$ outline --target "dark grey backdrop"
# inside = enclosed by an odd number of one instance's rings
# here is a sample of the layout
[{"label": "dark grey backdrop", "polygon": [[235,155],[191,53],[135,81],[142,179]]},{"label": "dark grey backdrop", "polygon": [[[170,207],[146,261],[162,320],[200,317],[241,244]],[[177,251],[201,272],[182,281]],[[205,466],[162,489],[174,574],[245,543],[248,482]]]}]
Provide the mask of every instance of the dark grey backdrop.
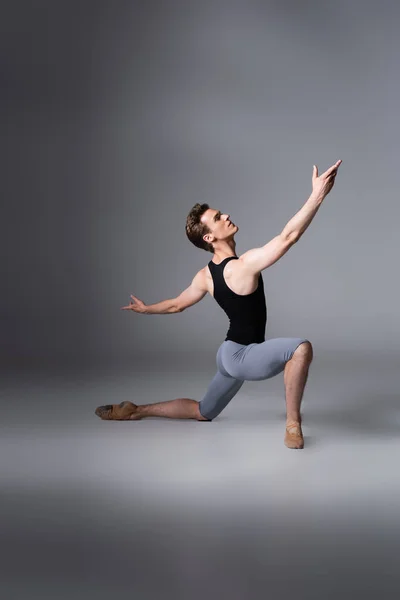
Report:
[{"label": "dark grey backdrop", "polygon": [[265,243],[278,233],[309,197],[313,162],[323,170],[340,157],[343,161],[336,185],[298,245],[264,274],[269,314],[267,336],[307,336],[319,350],[391,353],[399,351],[398,324],[397,239],[399,214],[398,195],[399,83],[397,75],[399,7],[393,2],[238,1],[170,2],[9,2],[2,16],[3,126],[7,135],[3,222],[6,244],[6,291],[1,297],[3,322],[2,365],[102,364],[115,363],[172,349],[178,352],[215,352],[228,328],[228,319],[210,296],[181,315],[151,316],[120,312],[132,292],[149,304],[178,295],[212,255],[190,245],[184,230],[186,214],[196,201],[229,212],[240,228],[237,238],[237,254]]}]

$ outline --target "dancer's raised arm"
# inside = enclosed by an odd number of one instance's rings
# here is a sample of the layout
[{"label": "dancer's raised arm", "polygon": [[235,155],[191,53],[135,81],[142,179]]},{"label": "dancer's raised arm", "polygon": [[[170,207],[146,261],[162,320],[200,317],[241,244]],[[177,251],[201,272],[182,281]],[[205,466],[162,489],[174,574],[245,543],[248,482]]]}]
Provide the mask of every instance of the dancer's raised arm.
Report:
[{"label": "dancer's raised arm", "polygon": [[258,273],[277,262],[300,238],[315,216],[324,199],[332,189],[338,169],[342,161],[340,160],[318,177],[318,168],[314,165],[312,180],[312,192],[308,200],[300,210],[286,225],[281,233],[262,247],[252,249],[240,256],[240,260],[251,272]]}]

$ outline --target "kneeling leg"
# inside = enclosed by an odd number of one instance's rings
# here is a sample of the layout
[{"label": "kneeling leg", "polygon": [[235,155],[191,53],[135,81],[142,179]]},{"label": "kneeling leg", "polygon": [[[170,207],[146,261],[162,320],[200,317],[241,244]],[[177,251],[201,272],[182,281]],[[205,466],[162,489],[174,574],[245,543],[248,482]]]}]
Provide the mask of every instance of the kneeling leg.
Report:
[{"label": "kneeling leg", "polygon": [[240,389],[245,381],[239,380],[225,375],[219,371],[217,371],[209,386],[205,395],[199,404],[199,412],[207,420],[211,420],[218,416]]}]

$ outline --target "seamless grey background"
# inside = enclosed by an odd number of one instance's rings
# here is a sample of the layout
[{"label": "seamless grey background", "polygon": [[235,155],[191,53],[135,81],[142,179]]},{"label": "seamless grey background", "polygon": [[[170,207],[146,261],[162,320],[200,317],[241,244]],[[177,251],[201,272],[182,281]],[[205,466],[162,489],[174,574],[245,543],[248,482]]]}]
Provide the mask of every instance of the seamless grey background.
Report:
[{"label": "seamless grey background", "polygon": [[[376,600],[395,597],[399,586],[399,366],[398,271],[399,7],[396,2],[253,0],[67,2],[63,0],[16,1],[3,3],[0,18],[2,165],[2,248],[0,433],[0,597],[19,600],[117,598],[189,600],[220,599]],[[300,241],[277,263],[263,272],[268,308],[267,337],[307,337],[315,350],[303,404],[305,449],[296,453],[284,447],[285,409],[283,375],[264,382],[248,382],[214,422],[149,418],[139,422],[101,422],[93,412],[98,405],[131,400],[141,405],[184,396],[201,400],[215,372],[215,354],[228,329],[228,319],[210,296],[180,315],[141,315],[120,311],[132,292],[148,304],[177,296],[213,256],[193,246],[185,237],[185,216],[197,201],[228,212],[240,229],[236,237],[238,254],[264,244],[279,233],[310,196],[313,163],[322,171],[341,157],[343,161],[334,187]]]},{"label": "seamless grey background", "polygon": [[228,329],[228,319],[210,296],[183,314],[146,316],[120,312],[132,292],[148,304],[178,295],[212,256],[190,244],[184,230],[186,216],[193,204],[200,201],[230,213],[238,227],[237,254],[267,243],[305,203],[311,191],[312,164],[317,164],[321,172],[341,157],[343,161],[335,187],[298,244],[264,275],[269,314],[267,337],[308,336],[320,351],[380,352],[390,356],[399,350],[396,271],[399,206],[397,189],[399,80],[395,75],[399,52],[398,31],[399,8],[396,3],[352,2],[172,2],[9,3],[2,18],[3,122],[7,135],[4,207],[8,293],[1,297],[4,330],[1,360],[14,365],[111,364],[156,352],[214,352]]}]

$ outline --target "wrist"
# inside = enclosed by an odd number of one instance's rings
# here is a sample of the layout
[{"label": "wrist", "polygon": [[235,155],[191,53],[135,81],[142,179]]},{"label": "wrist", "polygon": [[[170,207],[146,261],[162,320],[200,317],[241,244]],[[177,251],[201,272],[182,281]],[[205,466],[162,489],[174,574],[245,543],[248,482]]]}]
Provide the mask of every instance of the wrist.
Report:
[{"label": "wrist", "polygon": [[326,196],[322,191],[317,191],[313,190],[310,196],[310,199],[319,204],[322,203],[322,202]]}]

